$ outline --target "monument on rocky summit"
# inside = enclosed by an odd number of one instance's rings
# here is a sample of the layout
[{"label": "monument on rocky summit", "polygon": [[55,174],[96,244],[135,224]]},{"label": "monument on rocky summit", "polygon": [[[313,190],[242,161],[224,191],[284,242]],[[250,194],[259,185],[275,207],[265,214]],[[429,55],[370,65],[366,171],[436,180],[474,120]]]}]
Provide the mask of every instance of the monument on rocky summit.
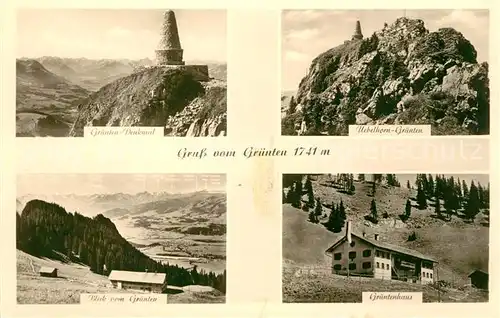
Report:
[{"label": "monument on rocky summit", "polygon": [[189,72],[199,81],[209,81],[208,66],[206,65],[186,65],[183,59],[183,51],[181,44],[177,23],[174,11],[168,9],[164,14],[163,24],[162,25],[160,41],[156,51],[155,49],[156,57],[156,65],[160,67],[164,67],[181,69]]},{"label": "monument on rocky summit", "polygon": [[359,40],[363,39],[363,36],[361,30],[360,22],[358,19],[356,22],[355,31],[352,37],[352,40]]},{"label": "monument on rocky summit", "polygon": [[183,60],[183,50],[181,46],[177,24],[175,14],[172,10],[167,10],[164,14],[164,21],[163,21],[161,37],[156,53],[157,64],[162,65],[184,65],[185,63]]}]

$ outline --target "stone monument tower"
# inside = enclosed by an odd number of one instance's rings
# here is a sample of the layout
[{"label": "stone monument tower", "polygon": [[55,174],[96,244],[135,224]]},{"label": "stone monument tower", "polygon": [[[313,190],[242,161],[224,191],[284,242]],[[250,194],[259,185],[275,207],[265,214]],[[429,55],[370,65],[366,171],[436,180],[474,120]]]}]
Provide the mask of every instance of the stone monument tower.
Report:
[{"label": "stone monument tower", "polygon": [[361,31],[360,20],[356,21],[355,31],[352,37],[352,40],[359,40],[363,39],[363,36]]},{"label": "stone monument tower", "polygon": [[158,65],[184,65],[185,63],[183,60],[183,50],[181,47],[175,14],[172,10],[167,10],[164,14],[164,20],[162,26],[161,39],[158,45],[156,52],[156,59]]}]

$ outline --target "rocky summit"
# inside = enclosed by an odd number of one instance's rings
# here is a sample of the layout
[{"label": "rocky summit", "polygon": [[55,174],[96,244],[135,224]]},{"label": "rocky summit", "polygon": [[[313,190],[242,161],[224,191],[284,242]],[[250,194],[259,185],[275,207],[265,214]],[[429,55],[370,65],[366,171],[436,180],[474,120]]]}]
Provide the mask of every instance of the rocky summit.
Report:
[{"label": "rocky summit", "polygon": [[365,38],[356,37],[317,56],[312,62],[307,74],[300,83],[296,96],[285,110],[281,131],[285,135],[348,135],[348,125],[393,124],[431,124],[433,135],[472,135],[489,134],[489,83],[487,62],[478,63],[476,49],[461,33],[452,28],[442,28],[432,33],[426,28],[423,21],[418,19],[398,18],[395,22]]},{"label": "rocky summit", "polygon": [[128,76],[123,77],[103,87],[78,104],[78,116],[70,131],[70,136],[83,136],[83,129],[87,126],[165,126],[165,135],[172,136],[216,136],[225,135],[226,129],[226,82],[214,80],[208,81],[199,81],[193,73],[186,69],[171,67],[152,66],[140,70]]}]

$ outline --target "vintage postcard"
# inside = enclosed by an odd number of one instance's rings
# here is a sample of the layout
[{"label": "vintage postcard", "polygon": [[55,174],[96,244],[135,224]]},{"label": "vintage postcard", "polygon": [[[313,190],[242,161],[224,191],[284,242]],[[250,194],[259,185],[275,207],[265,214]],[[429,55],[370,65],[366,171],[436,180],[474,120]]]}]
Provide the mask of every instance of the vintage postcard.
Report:
[{"label": "vintage postcard", "polygon": [[211,174],[22,174],[18,176],[16,208],[17,304],[79,304],[84,298],[87,303],[106,301],[123,303],[164,294],[165,296],[154,301],[168,303],[225,303],[226,276],[226,200],[225,175]]},{"label": "vintage postcard", "polygon": [[[407,10],[287,10],[282,12],[282,135],[342,136],[363,133],[371,134],[482,135],[489,135],[490,90],[489,85],[489,10]],[[415,125],[410,127],[391,130],[387,125]],[[364,126],[352,131],[348,130],[351,125]]]},{"label": "vintage postcard", "polygon": [[317,175],[283,174],[283,302],[351,303],[381,299],[404,300],[416,293],[423,302],[488,302],[488,285],[490,198],[489,176],[485,174],[368,174],[333,173]]},{"label": "vintage postcard", "polygon": [[[106,135],[155,135],[196,137],[201,136],[226,136],[226,10],[182,10],[84,9],[20,9],[17,13],[16,103],[16,135],[22,137],[66,137]],[[114,127],[134,127],[120,130]]]}]

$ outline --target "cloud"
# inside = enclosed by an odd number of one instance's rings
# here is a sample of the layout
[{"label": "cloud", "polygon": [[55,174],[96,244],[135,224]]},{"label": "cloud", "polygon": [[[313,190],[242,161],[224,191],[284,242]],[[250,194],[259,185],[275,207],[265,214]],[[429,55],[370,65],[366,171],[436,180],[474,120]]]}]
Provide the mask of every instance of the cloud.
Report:
[{"label": "cloud", "polygon": [[309,40],[319,35],[320,31],[318,28],[311,28],[309,29],[291,30],[287,32],[285,36],[287,40],[302,40],[300,41]]},{"label": "cloud", "polygon": [[472,28],[488,27],[488,16],[485,17],[480,11],[466,10],[452,10],[451,12],[443,17],[439,20],[438,20],[436,24],[443,27],[457,25],[455,24],[465,25]]},{"label": "cloud", "polygon": [[309,56],[308,55],[297,51],[291,50],[287,50],[285,53],[285,59],[291,61],[304,61],[309,60]]}]

